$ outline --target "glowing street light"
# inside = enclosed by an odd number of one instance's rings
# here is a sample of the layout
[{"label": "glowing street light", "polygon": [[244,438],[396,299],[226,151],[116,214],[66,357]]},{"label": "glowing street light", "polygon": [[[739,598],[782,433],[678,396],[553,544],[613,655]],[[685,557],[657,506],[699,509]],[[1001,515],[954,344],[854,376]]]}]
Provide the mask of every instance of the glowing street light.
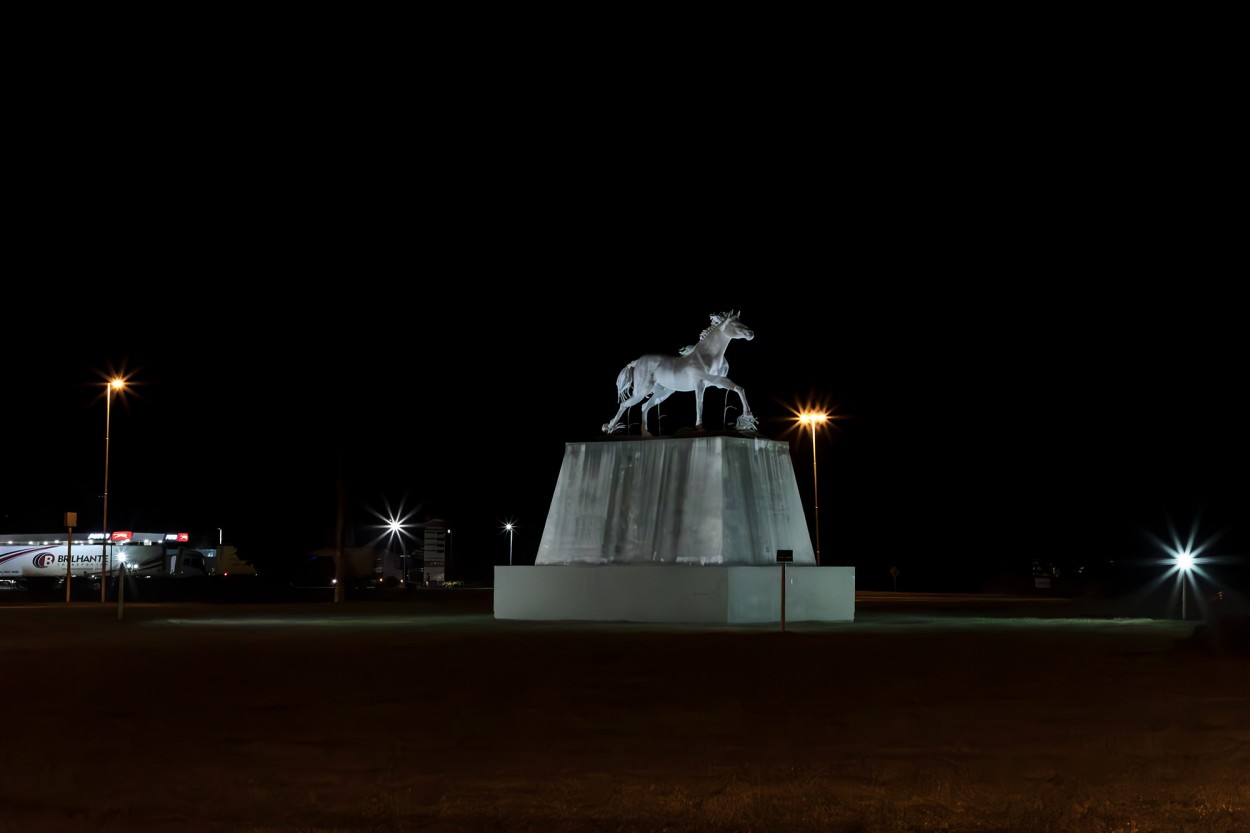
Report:
[{"label": "glowing street light", "polygon": [[509,540],[509,566],[513,566],[513,536],[516,525],[514,521],[508,521],[503,524],[503,530],[507,532]]},{"label": "glowing street light", "polygon": [[807,426],[812,438],[813,474],[813,496],[814,512],[816,565],[819,566],[821,562],[820,535],[818,497],[816,445],[816,429],[818,425],[823,425],[829,419],[829,415],[823,412],[815,411],[804,411],[799,413],[798,420],[801,426]]},{"label": "glowing street light", "polygon": [[388,556],[391,551],[390,542],[398,539],[401,550],[401,582],[407,589],[409,580],[409,563],[406,538],[413,534],[407,530],[423,525],[409,522],[412,512],[402,515],[390,514],[388,508],[388,514],[385,518],[386,522],[384,526],[389,534],[389,540],[386,549]]},{"label": "glowing street light", "polygon": [[399,538],[401,549],[401,565],[402,583],[407,587],[408,577],[408,573],[406,547],[403,537],[403,523],[397,519],[392,519],[387,523],[387,528],[392,538]]},{"label": "glowing street light", "polygon": [[1182,607],[1182,620],[1187,619],[1186,591],[1186,578],[1191,570],[1194,568],[1194,554],[1188,549],[1184,549],[1176,553],[1176,569],[1178,570],[1180,578],[1180,587]]},{"label": "glowing street light", "polygon": [[[1200,581],[1212,582],[1214,576],[1207,569],[1221,563],[1230,563],[1238,560],[1239,556],[1214,555],[1209,552],[1223,535],[1223,531],[1218,531],[1199,541],[1197,520],[1195,520],[1187,534],[1179,534],[1169,518],[1168,523],[1169,541],[1152,534],[1148,536],[1162,551],[1162,556],[1156,559],[1148,559],[1146,563],[1153,563],[1169,568],[1153,582],[1151,587],[1156,587],[1170,581],[1174,575],[1181,595],[1181,619],[1187,619],[1187,583],[1195,584],[1195,600],[1202,606],[1202,596],[1196,592]],[[1170,598],[1174,601],[1175,592]]]},{"label": "glowing street light", "polygon": [[401,562],[401,581],[407,588],[409,576],[409,560],[407,550],[407,539],[417,537],[411,530],[426,526],[413,520],[417,515],[419,508],[406,510],[402,502],[396,511],[392,509],[387,499],[384,512],[369,510],[381,523],[377,524],[376,528],[383,530],[375,540],[375,544],[386,538],[385,551],[388,556],[392,554],[392,545],[395,539],[399,539]]},{"label": "glowing street light", "polygon": [[106,603],[107,580],[109,569],[108,546],[110,535],[108,525],[108,484],[109,462],[109,442],[111,418],[111,402],[113,391],[121,391],[125,386],[125,379],[120,377],[114,377],[106,383],[106,413],[105,458],[103,500],[103,525],[102,554],[101,603]]}]

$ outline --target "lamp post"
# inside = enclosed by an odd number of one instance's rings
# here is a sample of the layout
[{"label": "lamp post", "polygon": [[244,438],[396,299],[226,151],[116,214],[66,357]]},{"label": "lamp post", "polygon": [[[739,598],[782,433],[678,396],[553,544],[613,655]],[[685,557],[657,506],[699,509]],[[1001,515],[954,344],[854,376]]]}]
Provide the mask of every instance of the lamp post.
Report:
[{"label": "lamp post", "polygon": [[125,386],[125,380],[119,377],[115,377],[106,383],[106,413],[105,458],[103,500],[103,528],[101,576],[101,603],[106,603],[107,582],[109,567],[108,547],[110,535],[108,525],[108,484],[109,462],[109,442],[111,418],[111,402],[113,390],[121,391]]},{"label": "lamp post", "polygon": [[1186,549],[1177,553],[1176,558],[1176,566],[1180,575],[1180,586],[1182,606],[1182,620],[1187,619],[1186,593],[1186,579],[1187,575],[1194,566],[1194,558],[1193,553]]},{"label": "lamp post", "polygon": [[514,522],[510,521],[504,524],[504,530],[508,533],[509,541],[509,566],[513,566],[513,535],[515,527]]},{"label": "lamp post", "polygon": [[801,425],[806,425],[811,434],[812,440],[813,472],[813,495],[815,538],[815,547],[816,565],[819,566],[821,562],[820,533],[818,499],[816,444],[816,425],[824,424],[829,416],[823,412],[805,411],[799,414],[799,421]]},{"label": "lamp post", "polygon": [[[404,525],[402,520],[397,518],[391,518],[387,524],[387,529],[389,530],[391,541],[398,538],[401,549],[401,572],[402,582],[407,588],[408,572],[406,546],[404,539]],[[388,556],[391,554],[390,541],[388,541],[386,551]]]}]

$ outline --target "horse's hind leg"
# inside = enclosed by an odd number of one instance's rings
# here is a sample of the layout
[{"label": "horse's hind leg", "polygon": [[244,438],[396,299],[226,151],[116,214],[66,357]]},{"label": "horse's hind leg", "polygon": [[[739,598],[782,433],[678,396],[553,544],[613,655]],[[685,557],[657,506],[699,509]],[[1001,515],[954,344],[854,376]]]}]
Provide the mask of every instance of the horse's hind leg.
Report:
[{"label": "horse's hind leg", "polygon": [[617,429],[621,418],[627,409],[628,405],[621,405],[614,417],[607,423],[603,424],[602,429],[603,433],[608,434],[614,433]]},{"label": "horse's hind leg", "polygon": [[[637,404],[647,398],[648,393],[637,393],[622,402],[616,414],[609,423],[604,424],[602,427],[603,432],[609,434],[613,433],[617,430],[621,418],[629,408]],[[645,412],[646,405],[644,406],[643,431],[643,436],[648,436],[646,431]]]}]

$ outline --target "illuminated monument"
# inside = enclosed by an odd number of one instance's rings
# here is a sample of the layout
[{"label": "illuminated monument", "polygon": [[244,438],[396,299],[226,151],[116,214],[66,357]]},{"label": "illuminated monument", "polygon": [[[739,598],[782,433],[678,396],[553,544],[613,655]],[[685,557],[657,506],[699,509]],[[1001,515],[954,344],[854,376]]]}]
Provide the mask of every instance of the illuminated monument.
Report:
[{"label": "illuminated monument", "polygon": [[[772,622],[781,620],[784,597],[786,621],[852,621],[854,617],[854,569],[849,567],[817,567],[787,443],[758,435],[744,389],[727,377],[726,348],[735,339],[751,340],[755,335],[733,312],[710,316],[712,325],[677,356],[647,354],[631,362],[617,375],[618,413],[603,427],[600,441],[568,442],[534,567],[495,567],[494,614],[501,619],[685,622]],[[695,393],[695,431],[684,436],[657,438],[648,431],[648,411],[676,392]],[[703,426],[703,397],[708,386],[736,392],[743,407],[733,429],[712,433]],[[641,435],[636,437],[620,435],[622,415],[641,403]],[[783,574],[778,554],[792,558]]]}]

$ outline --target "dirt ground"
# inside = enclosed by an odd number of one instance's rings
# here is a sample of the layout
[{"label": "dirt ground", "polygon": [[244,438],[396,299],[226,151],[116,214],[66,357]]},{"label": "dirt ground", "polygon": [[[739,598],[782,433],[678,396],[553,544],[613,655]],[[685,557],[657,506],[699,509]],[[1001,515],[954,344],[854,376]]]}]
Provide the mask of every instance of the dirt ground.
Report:
[{"label": "dirt ground", "polygon": [[834,831],[1250,831],[1250,655],[1220,630],[1195,621],[1094,616],[1076,607],[859,594],[854,623],[720,626],[495,621],[489,590],[424,591],[400,601],[284,604],[130,604],[124,609],[90,602],[24,604],[0,595],[3,681],[0,705],[7,720],[0,755],[0,833],[329,833],[333,831]]}]

